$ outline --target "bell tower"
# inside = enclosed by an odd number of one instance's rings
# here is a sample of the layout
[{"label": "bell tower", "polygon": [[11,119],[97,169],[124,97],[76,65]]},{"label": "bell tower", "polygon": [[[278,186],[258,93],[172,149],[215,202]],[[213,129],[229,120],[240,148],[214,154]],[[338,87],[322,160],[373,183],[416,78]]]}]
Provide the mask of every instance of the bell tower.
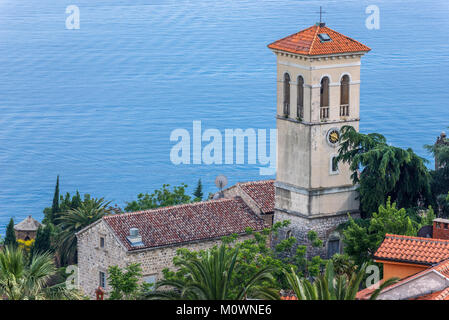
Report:
[{"label": "bell tower", "polygon": [[336,162],[341,126],[352,125],[357,131],[359,127],[360,74],[361,58],[370,48],[329,28],[320,22],[304,30],[267,45],[277,55],[277,150],[278,154],[274,221],[290,220],[291,224],[284,232],[298,238],[298,244],[307,244],[307,232],[313,229],[325,243],[325,247],[314,254],[329,256],[341,251],[340,235],[334,229],[341,223],[347,220],[347,213],[357,216],[359,207],[356,188],[352,182],[348,165]]}]

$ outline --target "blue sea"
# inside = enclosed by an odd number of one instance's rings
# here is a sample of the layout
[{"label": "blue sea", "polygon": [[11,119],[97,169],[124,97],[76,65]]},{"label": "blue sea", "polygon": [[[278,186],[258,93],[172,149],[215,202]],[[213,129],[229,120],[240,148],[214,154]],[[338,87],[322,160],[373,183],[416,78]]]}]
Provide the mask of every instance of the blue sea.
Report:
[{"label": "blue sea", "polygon": [[[449,4],[447,0],[420,1],[372,0],[368,1],[230,0],[39,0],[0,0],[0,234],[11,216],[18,222],[29,214],[41,220],[43,208],[51,205],[56,177],[60,174],[61,192],[81,192],[108,199],[120,206],[136,198],[138,193],[151,191],[165,183],[173,185],[188,184],[191,193],[198,179],[202,179],[206,194],[217,190],[213,181],[218,174],[227,175],[230,185],[240,181],[264,179],[275,176],[260,176],[259,164],[207,165],[203,164],[175,165],[170,160],[170,151],[174,144],[169,137],[174,129],[183,129],[192,132],[192,121],[201,121],[203,130],[213,128],[223,131],[228,128],[274,129],[276,103],[275,56],[265,45],[318,22],[320,5],[324,10],[323,20],[330,27],[373,48],[362,60],[361,106],[361,132],[382,132],[393,145],[412,148],[433,166],[433,161],[422,145],[434,142],[437,136],[449,126]],[[380,10],[380,30],[368,30],[365,25],[368,5],[377,5]],[[66,29],[66,7],[76,4],[80,11],[80,29]]]}]

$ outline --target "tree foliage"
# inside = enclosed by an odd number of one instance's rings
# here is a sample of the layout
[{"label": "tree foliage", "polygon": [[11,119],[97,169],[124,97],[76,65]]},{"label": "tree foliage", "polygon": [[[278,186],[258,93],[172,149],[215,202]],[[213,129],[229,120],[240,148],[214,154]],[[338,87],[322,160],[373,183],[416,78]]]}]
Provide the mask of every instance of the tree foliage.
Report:
[{"label": "tree foliage", "polygon": [[151,194],[146,193],[144,194],[142,193],[137,196],[138,199],[128,203],[124,210],[127,212],[146,210],[160,207],[171,206],[191,202],[191,197],[185,194],[187,186],[186,184],[182,184],[179,186],[174,186],[172,191],[169,189],[170,185],[168,184],[164,184],[161,189],[157,189]]},{"label": "tree foliage", "polygon": [[13,247],[17,246],[16,235],[15,236],[14,226],[14,222],[13,218],[11,218],[9,224],[7,225],[5,238],[4,241],[4,245],[7,246],[13,246]]},{"label": "tree foliage", "polygon": [[184,276],[176,279],[165,279],[157,282],[156,289],[166,286],[172,290],[157,290],[147,294],[148,298],[157,299],[176,299],[199,300],[244,300],[247,296],[254,298],[274,299],[279,298],[277,290],[271,288],[264,283],[272,283],[273,279],[271,267],[263,267],[251,276],[238,283],[235,280],[241,269],[241,261],[238,259],[239,255],[239,248],[232,249],[223,243],[220,247],[215,247],[204,252],[200,255],[190,255],[177,261],[175,264],[185,270]]},{"label": "tree foliage", "polygon": [[110,202],[105,201],[104,198],[93,198],[87,197],[78,208],[68,210],[67,212],[63,212],[57,221],[58,227],[62,230],[58,235],[57,251],[62,265],[64,265],[76,263],[77,257],[76,253],[77,247],[77,240],[75,234],[77,232],[101,218],[105,215],[109,213],[109,207]]},{"label": "tree foliage", "polygon": [[194,198],[194,201],[202,201],[203,197],[202,184],[201,179],[199,179],[197,185],[197,186],[193,194]]},{"label": "tree foliage", "polygon": [[[291,222],[287,220],[280,222],[276,222],[272,227],[259,232],[254,232],[250,229],[247,229],[247,233],[250,237],[242,241],[236,234],[222,238],[222,243],[225,245],[229,255],[236,254],[236,263],[238,266],[232,276],[228,286],[235,289],[230,289],[229,296],[238,297],[238,291],[242,284],[256,276],[260,270],[269,270],[273,277],[272,281],[266,278],[263,282],[262,287],[279,290],[288,286],[283,270],[292,267],[298,275],[302,276],[311,277],[318,275],[325,261],[318,256],[308,260],[306,246],[296,246],[296,238],[290,237],[278,241],[276,246],[271,247],[269,241],[272,234],[278,238],[280,230],[287,227]],[[189,261],[193,259],[202,259],[208,254],[209,250],[193,251],[183,248],[177,250],[177,256],[172,260],[177,269],[176,271],[172,271],[167,268],[163,270],[164,280],[180,283],[184,281],[190,272],[185,266],[183,261]],[[310,231],[309,236],[310,245],[322,246],[322,242],[316,237],[316,233]],[[219,250],[216,247],[210,250]]]},{"label": "tree foliage", "polygon": [[[61,213],[66,212],[71,209],[75,209],[79,207],[83,201],[82,201],[80,193],[77,191],[72,197],[68,191],[65,195],[60,194],[59,174],[56,183],[52,205],[51,207],[48,207],[43,210],[44,216],[42,223],[46,225],[50,224],[57,225],[58,223],[58,219]],[[90,198],[90,194],[84,194],[84,200],[85,200]]]},{"label": "tree foliage", "polygon": [[[284,271],[290,287],[293,291],[298,299],[299,300],[355,300],[362,281],[364,279],[367,263],[362,264],[358,271],[352,273],[350,276],[344,273],[342,274],[335,274],[335,268],[331,259],[327,263],[325,271],[311,282],[307,279],[298,277],[292,268],[289,272]],[[381,284],[373,293],[371,297],[374,300],[380,292],[386,287],[398,281],[398,278],[392,278]]]},{"label": "tree foliage", "polygon": [[439,164],[444,167],[449,167],[449,138],[445,138],[444,140],[437,144],[427,145],[424,146],[438,161]]},{"label": "tree foliage", "polygon": [[38,253],[52,252],[54,251],[52,247],[51,239],[52,231],[52,226],[53,225],[49,224],[44,226],[39,226],[38,230],[37,231],[35,241],[32,250],[32,254],[34,255]]},{"label": "tree foliage", "polygon": [[149,291],[149,284],[145,283],[139,285],[139,281],[142,276],[142,270],[139,263],[133,263],[122,269],[117,266],[110,266],[108,269],[108,282],[112,289],[110,294],[109,299],[114,300],[135,300],[141,298],[143,293]]},{"label": "tree foliage", "polygon": [[431,206],[420,222],[411,219],[404,208],[398,209],[395,203],[391,204],[391,198],[389,197],[385,205],[380,205],[377,213],[373,213],[372,219],[366,220],[355,220],[349,216],[349,221],[346,227],[343,231],[344,237],[344,250],[354,261],[358,266],[365,262],[372,260],[374,254],[387,233],[401,235],[416,236],[419,229],[423,224],[427,224],[429,219],[433,219],[434,213]]},{"label": "tree foliage", "polygon": [[375,211],[389,197],[401,207],[415,207],[420,199],[428,204],[431,198],[430,185],[430,174],[424,164],[425,160],[414,153],[412,149],[403,149],[389,145],[383,135],[377,133],[365,134],[360,133],[350,126],[343,126],[341,132],[341,143],[337,160],[349,163],[352,173],[351,177],[354,183],[359,185],[359,190],[362,214],[368,215]]},{"label": "tree foliage", "polygon": [[81,297],[79,293],[66,289],[64,284],[48,287],[47,283],[52,275],[56,272],[52,255],[48,253],[34,255],[28,265],[23,249],[6,246],[0,253],[0,294],[10,300],[30,300],[53,299],[78,299]]}]

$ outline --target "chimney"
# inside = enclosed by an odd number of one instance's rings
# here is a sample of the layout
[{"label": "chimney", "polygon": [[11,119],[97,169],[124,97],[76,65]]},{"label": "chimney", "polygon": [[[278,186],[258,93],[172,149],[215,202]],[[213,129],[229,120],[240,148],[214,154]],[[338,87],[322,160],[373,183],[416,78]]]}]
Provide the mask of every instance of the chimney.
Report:
[{"label": "chimney", "polygon": [[449,219],[444,219],[438,218],[433,220],[433,234],[432,238],[437,239],[442,239],[449,240]]},{"label": "chimney", "polygon": [[139,235],[139,233],[138,228],[130,228],[130,236],[133,237],[138,237]]},{"label": "chimney", "polygon": [[138,228],[137,228],[133,227],[135,228],[130,228],[129,232],[129,236],[126,237],[129,242],[131,245],[132,246],[143,246],[144,244],[142,240],[142,238],[139,234],[139,232]]}]

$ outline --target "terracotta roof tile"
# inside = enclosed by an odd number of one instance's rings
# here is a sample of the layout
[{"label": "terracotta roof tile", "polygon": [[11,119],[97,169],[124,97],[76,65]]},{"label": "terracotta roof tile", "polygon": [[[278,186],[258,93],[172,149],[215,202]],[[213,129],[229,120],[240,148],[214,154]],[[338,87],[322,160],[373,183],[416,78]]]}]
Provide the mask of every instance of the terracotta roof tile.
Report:
[{"label": "terracotta roof tile", "polygon": [[[448,259],[441,262],[434,266],[424,270],[400,280],[400,281],[385,288],[382,292],[388,289],[392,289],[393,288],[401,285],[408,281],[412,281],[416,278],[433,271],[436,271],[440,273],[445,277],[449,279],[449,259]],[[410,299],[411,300],[449,300],[449,287],[441,291],[435,292],[430,294],[426,294],[421,296]],[[358,292],[356,298],[360,300],[365,300],[369,299],[371,295],[375,290],[375,284]],[[383,283],[384,279],[379,282],[379,285]]]},{"label": "terracotta roof tile", "polygon": [[[356,52],[367,52],[371,50],[370,48],[359,42],[353,39],[324,26],[315,25],[296,33],[276,41],[268,45],[269,49],[279,50],[298,54],[309,55],[321,55]],[[331,41],[322,42],[318,35],[323,33],[328,34],[331,39]]]},{"label": "terracotta roof tile", "polygon": [[426,238],[406,236],[387,234],[384,240],[374,255],[375,259],[380,260],[388,260],[393,261],[427,265],[433,265],[449,258],[449,240]]},{"label": "terracotta roof tile", "polygon": [[[256,231],[260,231],[265,227],[263,219],[257,217],[239,197],[232,199],[224,199],[193,203],[137,212],[111,215],[103,217],[104,222],[111,228],[119,240],[129,251],[176,244],[194,241],[218,238],[235,233],[240,234],[244,233],[246,228],[249,227]],[[138,228],[144,246],[132,246],[126,238],[131,228]]]},{"label": "terracotta roof tile", "polygon": [[446,288],[446,289],[428,294],[426,295],[424,295],[414,298],[408,300],[449,300],[449,288]]},{"label": "terracotta roof tile", "polygon": [[294,295],[290,295],[292,296],[281,296],[281,298],[279,299],[284,300],[298,300],[298,298]]},{"label": "terracotta roof tile", "polygon": [[259,181],[253,181],[242,183],[238,183],[238,184],[244,192],[254,200],[263,213],[269,213],[274,211],[275,193],[274,180],[263,180]]}]

